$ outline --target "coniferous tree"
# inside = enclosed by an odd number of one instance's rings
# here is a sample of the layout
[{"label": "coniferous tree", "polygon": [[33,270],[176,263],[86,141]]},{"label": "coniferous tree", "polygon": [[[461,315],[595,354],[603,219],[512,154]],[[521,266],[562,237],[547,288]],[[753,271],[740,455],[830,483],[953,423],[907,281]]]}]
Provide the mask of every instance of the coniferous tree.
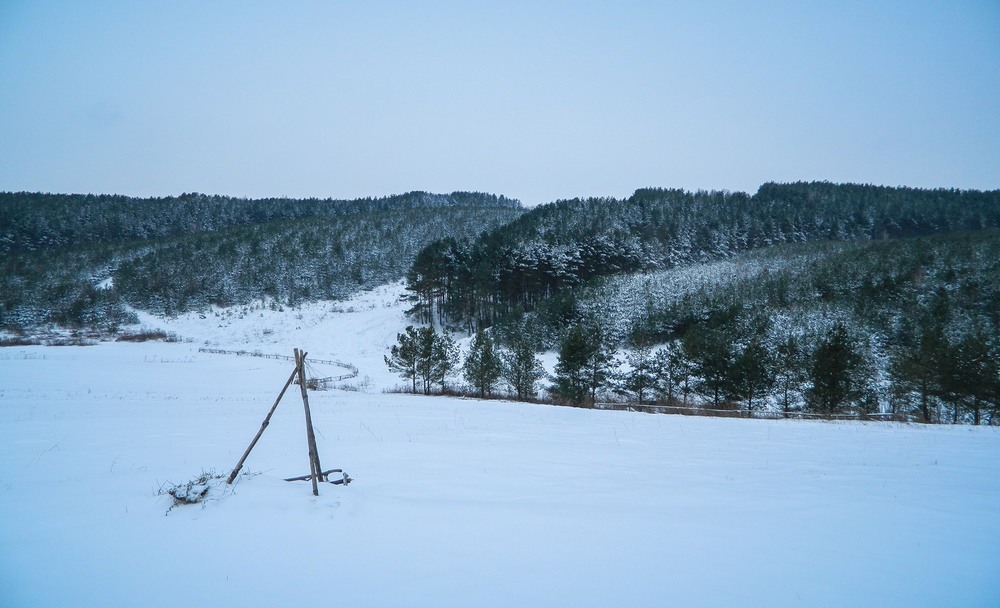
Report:
[{"label": "coniferous tree", "polygon": [[890,366],[890,370],[896,391],[904,401],[908,401],[911,394],[916,393],[918,411],[921,419],[925,422],[933,422],[935,406],[943,391],[942,380],[943,367],[946,363],[948,342],[939,326],[926,326],[921,328],[919,337],[913,343],[901,345],[894,353]]},{"label": "coniferous tree", "polygon": [[732,392],[732,372],[734,357],[732,344],[724,329],[698,325],[687,331],[682,341],[684,356],[690,364],[692,371],[699,379],[696,388],[703,396],[711,399],[714,408],[718,408],[724,399]]},{"label": "coniferous tree", "polygon": [[412,381],[412,390],[416,393],[418,379],[425,395],[431,394],[433,385],[438,384],[443,391],[447,376],[457,363],[457,348],[448,334],[438,334],[433,327],[415,328],[409,325],[403,334],[397,334],[397,344],[391,348],[390,355],[384,357],[387,366],[393,371]]},{"label": "coniferous tree", "polygon": [[794,335],[790,335],[779,344],[776,350],[775,365],[775,384],[778,390],[783,414],[787,418],[791,411],[793,393],[799,392],[803,383],[806,379],[806,361],[805,354]]},{"label": "coniferous tree", "polygon": [[685,355],[683,348],[677,348],[671,355],[674,367],[677,373],[677,384],[682,396],[682,403],[686,408],[690,402],[690,397],[693,392],[692,379],[693,370],[691,361]]},{"label": "coniferous tree", "polygon": [[574,326],[560,345],[558,362],[555,369],[556,374],[555,379],[556,392],[562,399],[571,404],[577,406],[595,402],[597,393],[607,380],[610,369],[611,356],[604,342],[601,329],[583,324],[579,324]]},{"label": "coniferous tree", "polygon": [[580,324],[573,327],[561,344],[559,350],[559,359],[555,369],[555,390],[561,399],[577,407],[583,404],[588,394],[585,367],[590,354],[590,343],[586,328]]},{"label": "coniferous tree", "polygon": [[669,405],[673,405],[675,400],[675,390],[686,385],[689,369],[681,349],[674,343],[657,349],[654,354],[651,367],[653,375],[654,389],[660,399],[665,401]]},{"label": "coniferous tree", "polygon": [[961,341],[946,339],[941,346],[936,359],[936,381],[937,396],[941,406],[941,414],[942,420],[949,419],[952,424],[958,424],[963,410],[966,393],[966,374],[964,370],[965,364]]},{"label": "coniferous tree", "polygon": [[402,334],[397,334],[397,344],[391,347],[390,354],[384,357],[385,362],[391,371],[399,374],[405,379],[412,380],[412,392],[416,393],[417,389],[416,385],[418,377],[419,350],[420,332],[412,326],[408,326]]},{"label": "coniferous tree", "polygon": [[422,380],[425,395],[431,394],[433,385],[437,384],[443,392],[447,377],[457,363],[458,354],[456,346],[450,336],[445,333],[438,334],[432,325],[418,330],[418,347],[419,358],[417,368]]},{"label": "coniferous tree", "polygon": [[828,331],[813,354],[809,371],[809,378],[812,385],[806,392],[806,401],[810,409],[824,416],[829,416],[844,412],[863,396],[862,371],[862,359],[845,326],[840,322]]},{"label": "coniferous tree", "polygon": [[502,366],[501,373],[504,380],[519,400],[526,400],[534,397],[536,393],[536,385],[545,375],[544,369],[538,360],[531,340],[523,333],[516,333],[511,340],[507,348],[501,351]]},{"label": "coniferous tree", "polygon": [[629,366],[628,371],[617,374],[617,392],[626,396],[634,396],[638,404],[642,405],[646,403],[650,394],[654,393],[657,378],[655,366],[656,362],[652,350],[647,346],[639,346],[626,356],[626,361]]},{"label": "coniferous tree", "polygon": [[747,415],[753,417],[754,398],[763,397],[771,390],[775,382],[775,363],[772,354],[759,338],[755,336],[745,348],[735,357],[731,370],[732,386],[736,395],[747,402]]},{"label": "coniferous tree", "polygon": [[592,407],[597,401],[597,393],[611,380],[613,355],[602,327],[598,325],[591,328],[589,332],[590,343],[589,348],[589,355],[585,363],[584,370],[586,374],[586,380],[589,396],[589,403]]},{"label": "coniferous tree", "polygon": [[463,373],[466,380],[474,389],[479,397],[484,398],[491,395],[496,384],[500,377],[503,368],[499,353],[492,338],[488,332],[481,330],[474,336],[464,363]]},{"label": "coniferous tree", "polygon": [[961,409],[971,414],[973,424],[978,425],[982,423],[984,412],[997,409],[996,397],[1000,389],[996,386],[1000,381],[1000,364],[997,360],[997,352],[991,348],[990,339],[982,329],[977,329],[964,337],[958,345],[957,352],[961,360],[961,365],[957,368],[955,376],[956,392],[959,397],[955,405],[956,410]]}]

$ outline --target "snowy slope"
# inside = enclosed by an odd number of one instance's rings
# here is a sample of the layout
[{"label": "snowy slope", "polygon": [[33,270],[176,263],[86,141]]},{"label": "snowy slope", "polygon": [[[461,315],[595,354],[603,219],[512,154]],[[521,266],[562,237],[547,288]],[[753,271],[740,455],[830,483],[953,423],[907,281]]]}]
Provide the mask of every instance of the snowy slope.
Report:
[{"label": "snowy slope", "polygon": [[[366,294],[336,313],[329,304],[282,313],[263,310],[147,321],[192,340],[180,343],[106,344],[90,347],[19,347],[0,350],[0,606],[425,606],[995,606],[1000,604],[1000,434],[994,428],[693,418],[379,393],[377,388],[398,383],[381,365],[381,354],[404,324],[397,286]],[[167,482],[182,483],[208,469],[226,471],[236,463],[291,369],[286,361],[198,353],[205,346],[287,352],[294,346],[356,364],[372,380],[370,392],[319,391],[310,395],[322,464],[345,469],[357,480],[347,488],[324,485],[315,499],[306,483],[285,483],[283,477],[308,473],[302,406],[296,391],[289,392],[245,468],[258,475],[239,479],[233,494],[200,506],[173,508],[158,492]]]},{"label": "snowy slope", "polygon": [[[200,347],[219,349],[258,351],[262,353],[291,356],[294,348],[307,350],[311,359],[344,361],[359,368],[359,378],[347,384],[366,390],[379,390],[404,384],[399,377],[388,371],[383,358],[408,323],[404,312],[410,305],[403,300],[405,289],[401,282],[362,292],[344,301],[307,303],[295,308],[284,308],[265,303],[214,310],[206,313],[191,313],[166,319],[137,311],[144,327],[164,330]],[[344,372],[341,368],[316,366],[317,374],[338,375]]]}]

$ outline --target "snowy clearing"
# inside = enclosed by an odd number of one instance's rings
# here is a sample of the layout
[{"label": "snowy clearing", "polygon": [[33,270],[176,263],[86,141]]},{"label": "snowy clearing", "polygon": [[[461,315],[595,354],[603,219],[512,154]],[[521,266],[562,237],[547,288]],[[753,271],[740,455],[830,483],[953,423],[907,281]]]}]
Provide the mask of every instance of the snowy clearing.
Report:
[{"label": "snowy clearing", "polygon": [[206,471],[227,472],[238,461],[292,368],[286,361],[198,353],[199,346],[256,348],[285,355],[294,346],[353,363],[375,388],[399,383],[377,362],[405,321],[391,287],[333,313],[331,304],[291,312],[256,311],[226,325],[225,312],[164,321],[158,325],[196,342],[0,348],[0,606],[295,606],[299,605],[388,606],[997,606],[1000,600],[1000,433],[997,428],[696,418],[585,410],[528,404],[343,391],[309,393],[323,467],[343,467],[356,481],[347,487],[323,484],[316,499],[307,483],[285,483],[282,478],[309,473],[303,414],[298,391],[289,391],[245,467],[231,494],[199,505],[170,508],[170,497],[157,495],[167,484],[188,482]]}]

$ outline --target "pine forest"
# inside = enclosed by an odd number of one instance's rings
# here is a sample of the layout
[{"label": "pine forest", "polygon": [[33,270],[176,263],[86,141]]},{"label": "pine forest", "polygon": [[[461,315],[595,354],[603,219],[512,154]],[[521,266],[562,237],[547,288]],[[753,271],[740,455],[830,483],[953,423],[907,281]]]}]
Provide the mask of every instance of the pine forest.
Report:
[{"label": "pine forest", "polygon": [[[414,392],[460,392],[589,407],[640,407],[648,410],[747,416],[876,417],[937,423],[1000,424],[1000,191],[938,190],[817,182],[762,185],[756,193],[641,189],[629,197],[564,200],[528,209],[503,196],[464,192],[440,195],[417,192],[384,198],[353,200],[244,199],[196,194],[150,200],[113,196],[0,193],[0,329],[8,342],[24,341],[48,327],[78,328],[111,338],[143,311],[167,316],[259,301],[278,308],[340,297],[405,279],[412,325],[384,359]],[[548,355],[556,361],[546,373],[541,363]]]}]

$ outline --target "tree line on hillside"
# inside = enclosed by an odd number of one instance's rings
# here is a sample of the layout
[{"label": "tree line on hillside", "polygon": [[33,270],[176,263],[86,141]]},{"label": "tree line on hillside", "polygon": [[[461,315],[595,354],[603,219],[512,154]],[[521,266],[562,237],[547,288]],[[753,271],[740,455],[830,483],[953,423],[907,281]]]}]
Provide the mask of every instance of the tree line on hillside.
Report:
[{"label": "tree line on hillside", "polygon": [[464,380],[465,393],[485,398],[501,395],[520,400],[536,400],[542,379],[552,382],[546,393],[553,402],[580,407],[593,407],[602,400],[641,405],[663,405],[717,413],[733,412],[752,417],[763,411],[788,417],[808,414],[822,417],[892,415],[894,419],[942,423],[1000,424],[1000,342],[979,330],[954,343],[942,334],[940,324],[932,318],[916,337],[916,347],[896,350],[889,366],[888,387],[880,386],[877,371],[861,339],[846,324],[836,321],[813,339],[800,340],[791,334],[773,350],[765,342],[761,318],[744,323],[745,334],[734,340],[731,327],[701,325],[686,333],[685,338],[657,346],[642,342],[621,358],[598,323],[575,324],[558,346],[558,360],[551,378],[545,374],[531,341],[524,332],[493,338],[493,330],[481,330],[474,335],[463,361],[451,337],[431,326],[406,328],[384,360],[390,369],[411,382],[411,392],[463,392],[448,382],[458,376]]},{"label": "tree line on hillside", "polygon": [[[214,210],[212,197],[200,197],[174,208],[165,202],[160,232],[152,231],[156,238],[140,238],[142,222],[129,224],[135,229],[117,237],[77,243],[75,235],[62,245],[51,244],[41,250],[9,252],[0,257],[0,329],[22,331],[45,324],[110,332],[137,319],[131,308],[164,314],[176,314],[213,306],[241,305],[264,298],[278,305],[341,297],[402,278],[417,252],[428,243],[452,235],[471,236],[511,221],[522,212],[506,198],[472,194],[432,195],[418,194],[352,203],[339,212],[302,219],[274,220],[274,214],[295,216],[304,207],[338,208],[337,204],[318,201],[267,206],[271,214],[254,222],[226,225],[228,208],[252,209],[230,199]],[[156,216],[152,202],[127,199],[120,203],[131,209],[115,221],[130,222],[129,212],[145,221]],[[56,227],[63,213],[72,214],[70,202],[63,201],[65,209],[57,214],[36,213],[35,219]],[[81,234],[99,235],[114,224],[93,220]],[[116,217],[116,205],[97,211],[99,200],[86,209],[103,218]],[[217,223],[184,227],[201,213],[214,214]],[[73,232],[64,226],[39,237]],[[10,223],[0,225],[0,235],[9,233]]]},{"label": "tree line on hillside", "polygon": [[966,234],[875,242],[805,245],[776,248],[730,260],[658,272],[613,277],[542,304],[533,316],[541,334],[559,335],[560,328],[582,317],[602,317],[617,341],[628,342],[634,335],[648,334],[662,341],[680,337],[691,325],[727,314],[730,309],[743,309],[791,323],[791,319],[806,319],[816,310],[833,310],[893,342],[901,340],[908,324],[922,315],[932,297],[948,298],[949,306],[948,328],[952,334],[966,333],[971,326],[994,327],[1000,324],[1000,231],[990,230]]},{"label": "tree line on hillside", "polygon": [[[852,406],[855,411],[902,412],[930,422],[980,422],[987,414],[992,422],[1000,394],[1000,231],[988,230],[964,234],[838,245],[808,245],[762,252],[756,258],[664,272],[660,284],[655,278],[621,277],[611,288],[593,287],[553,313],[531,315],[535,335],[567,335],[561,326],[598,318],[612,346],[639,349],[645,344],[683,345],[688,353],[702,353],[699,376],[712,378],[710,385],[751,409],[759,387],[774,406],[806,403],[805,378],[809,369],[798,354],[816,352],[833,326],[845,329],[855,369],[863,381]],[[718,266],[726,270],[711,276]]]},{"label": "tree line on hillside", "polygon": [[[997,414],[1000,389],[1000,230],[989,229],[932,236],[870,241],[805,243],[775,246],[721,261],[602,278],[541,300],[533,310],[501,317],[489,330],[500,336],[512,333],[524,337],[536,351],[566,350],[559,369],[575,370],[557,377],[552,395],[578,405],[601,398],[725,409],[737,407],[748,414],[760,411],[831,415],[888,413],[929,422],[1000,424]],[[616,363],[633,372],[622,379]],[[823,371],[842,370],[824,379]]]},{"label": "tree line on hillside", "polygon": [[510,395],[521,400],[533,400],[538,393],[539,383],[544,377],[544,370],[537,358],[531,342],[522,336],[508,335],[501,345],[489,332],[479,332],[472,338],[469,350],[461,364],[458,348],[448,332],[439,332],[432,326],[417,328],[409,325],[404,332],[397,335],[397,343],[391,347],[390,354],[385,356],[386,365],[410,383],[411,392],[429,395],[436,391],[445,393],[450,378],[460,371],[471,393],[483,398],[494,397],[501,379],[507,386]]},{"label": "tree line on hillside", "polygon": [[513,212],[507,209],[466,208],[430,208],[332,218],[322,218],[244,227],[174,240],[144,255],[123,262],[113,273],[116,287],[133,306],[148,311],[171,314],[212,306],[228,306],[258,299],[269,299],[288,304],[345,297],[360,290],[402,279],[413,258],[423,245],[438,237],[484,226],[493,226],[509,220]]},{"label": "tree line on hillside", "polygon": [[656,271],[727,258],[749,251],[785,244],[826,241],[872,241],[974,231],[1000,227],[1000,191],[929,190],[821,183],[765,184],[755,194],[654,189],[639,190],[627,199],[577,199],[540,206],[471,242],[447,238],[430,244],[417,255],[406,279],[414,301],[412,313],[417,321],[461,326],[470,332],[490,326],[507,315],[533,311],[539,306],[603,278],[627,273]]},{"label": "tree line on hillside", "polygon": [[255,199],[188,193],[179,196],[142,198],[117,195],[52,194],[25,192],[0,192],[0,254],[84,247],[98,242],[107,244],[177,237],[237,227],[316,218],[331,218],[365,214],[447,208],[493,208],[520,209],[520,203],[514,199],[478,192],[455,192],[448,194],[416,192],[377,198],[370,197],[350,200],[273,198]]}]

